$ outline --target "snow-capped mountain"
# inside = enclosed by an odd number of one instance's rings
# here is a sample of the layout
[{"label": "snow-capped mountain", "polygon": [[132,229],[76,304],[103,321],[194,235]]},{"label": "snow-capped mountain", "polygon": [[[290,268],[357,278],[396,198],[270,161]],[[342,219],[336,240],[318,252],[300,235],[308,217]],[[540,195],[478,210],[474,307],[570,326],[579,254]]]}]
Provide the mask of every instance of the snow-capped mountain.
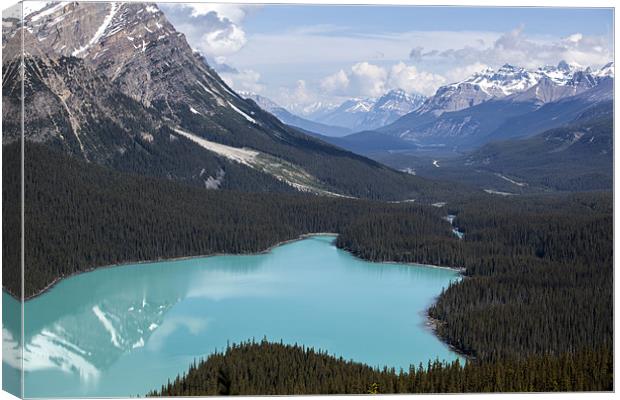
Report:
[{"label": "snow-capped mountain", "polygon": [[345,127],[354,131],[369,130],[375,129],[388,124],[396,120],[402,116],[417,109],[426,99],[424,96],[417,94],[409,94],[399,88],[391,91],[378,98],[356,98],[345,101],[341,105],[334,109],[326,112],[322,110],[309,115],[309,118],[320,123]]},{"label": "snow-capped mountain", "polygon": [[417,93],[409,94],[402,90],[398,89],[391,91],[377,99],[360,125],[363,130],[365,126],[384,126],[396,120],[401,116],[414,111],[422,105],[427,97]]},{"label": "snow-capped mountain", "polygon": [[557,66],[545,66],[531,70],[506,64],[497,70],[488,69],[455,83],[442,87],[417,110],[378,130],[383,133],[424,144],[454,148],[458,146],[476,146],[491,140],[502,138],[526,136],[566,123],[595,104],[611,100],[613,95],[614,64],[610,63],[597,69],[560,62]]},{"label": "snow-capped mountain", "polygon": [[597,70],[593,71],[593,75],[600,78],[601,77],[614,77],[614,62],[610,62]]},{"label": "snow-capped mountain", "polygon": [[[63,2],[49,4],[28,15],[22,24],[3,23],[3,114],[6,120],[19,120],[21,105],[21,65],[24,64],[24,117],[26,140],[55,148],[81,160],[132,173],[179,181],[196,186],[252,191],[301,191],[324,195],[364,196],[411,197],[418,188],[416,180],[409,179],[410,186],[400,184],[402,176],[375,163],[339,150],[286,125],[251,101],[246,100],[229,87],[199,53],[195,52],[158,7],[152,3]],[[20,136],[19,123],[4,128],[3,144],[9,144]],[[22,38],[25,51],[22,64]]]},{"label": "snow-capped mountain", "polygon": [[401,89],[394,89],[377,99],[373,105],[372,110],[381,110],[404,114],[410,112],[418,107],[426,100],[425,96],[416,93],[410,94]]},{"label": "snow-capped mountain", "polygon": [[422,114],[430,112],[437,116],[445,112],[457,111],[471,107],[492,99],[499,99],[513,96],[515,101],[535,100],[542,104],[577,94],[595,86],[602,76],[613,76],[613,61],[597,71],[561,61],[557,66],[545,66],[530,70],[520,67],[507,64],[496,70],[490,68],[472,75],[464,80],[440,87],[434,96],[430,97],[416,112]]},{"label": "snow-capped mountain", "polygon": [[264,110],[269,112],[278,118],[279,120],[288,125],[303,129],[309,133],[316,133],[327,136],[336,137],[343,136],[352,132],[348,129],[343,127],[327,125],[312,121],[294,114],[289,111],[272,100],[264,96],[255,93],[243,91],[237,91],[241,96],[247,99],[251,99]]},{"label": "snow-capped mountain", "polygon": [[258,94],[253,92],[241,90],[237,90],[237,93],[244,98],[253,100],[255,103],[265,110],[271,112],[280,108],[283,108],[275,102],[267,97]]},{"label": "snow-capped mountain", "polygon": [[324,115],[337,108],[340,104],[327,101],[317,101],[309,104],[303,103],[298,103],[294,102],[286,104],[286,109],[294,114],[307,118],[315,119],[320,117]]}]

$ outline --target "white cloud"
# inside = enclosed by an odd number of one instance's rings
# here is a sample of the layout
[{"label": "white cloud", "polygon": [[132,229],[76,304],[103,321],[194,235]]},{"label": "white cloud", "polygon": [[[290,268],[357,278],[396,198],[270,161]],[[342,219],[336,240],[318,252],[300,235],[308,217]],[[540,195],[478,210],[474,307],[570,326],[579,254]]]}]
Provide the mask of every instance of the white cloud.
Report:
[{"label": "white cloud", "polygon": [[326,91],[334,95],[354,97],[360,96],[367,97],[374,97],[379,96],[385,92],[385,88],[387,76],[387,71],[381,67],[364,61],[355,64],[347,71],[341,70],[321,80],[321,88]]},{"label": "white cloud", "polygon": [[295,84],[293,90],[289,90],[285,88],[281,91],[281,97],[288,98],[287,104],[288,103],[309,104],[316,101],[317,97],[317,94],[308,88],[306,81],[300,78]]},{"label": "white cloud", "polygon": [[250,69],[246,69],[235,72],[223,72],[219,74],[225,82],[235,90],[248,91],[254,93],[261,93],[265,87],[260,81],[261,75],[255,71]]},{"label": "white cloud", "polygon": [[364,96],[376,97],[382,95],[386,90],[386,82],[388,74],[384,68],[365,62],[354,64],[351,70],[352,82],[354,86],[354,90]]},{"label": "white cloud", "polygon": [[484,63],[476,62],[471,64],[463,66],[456,67],[452,69],[446,73],[446,77],[449,82],[457,82],[463,80],[468,77],[476,73],[481,72],[490,67]]},{"label": "white cloud", "polygon": [[348,71],[341,70],[322,79],[320,83],[321,89],[332,95],[343,97],[378,97],[392,89],[402,89],[408,92],[416,92],[428,95],[433,94],[437,87],[446,83],[446,78],[438,74],[419,70],[415,65],[408,65],[403,62],[399,62],[389,67],[384,67],[364,61],[353,65]]},{"label": "white cloud", "polygon": [[346,90],[349,85],[349,79],[346,73],[342,69],[337,72],[325,78],[321,82],[321,87],[325,90],[332,93]]},{"label": "white cloud", "polygon": [[439,86],[447,83],[446,78],[438,74],[430,73],[432,72],[421,71],[413,65],[408,65],[403,62],[399,62],[391,67],[387,82],[387,87],[390,89],[402,89],[408,92],[415,92],[427,95],[432,95]]},{"label": "white cloud", "polygon": [[191,46],[207,56],[224,62],[224,58],[239,51],[247,42],[246,34],[241,24],[251,8],[257,8],[254,6],[227,4],[199,3],[186,3],[182,4],[162,4],[161,7],[178,30],[185,33]]},{"label": "white cloud", "polygon": [[178,6],[191,9],[191,16],[196,17],[207,15],[211,12],[214,12],[223,18],[229,19],[232,23],[238,24],[242,22],[246,15],[248,10],[252,6],[248,5],[205,3],[182,3]]},{"label": "white cloud", "polygon": [[[466,46],[444,50],[433,55],[434,59],[439,62],[447,63],[451,62],[456,63],[461,67],[478,63],[495,67],[507,63],[532,68],[544,65],[555,65],[561,60],[586,66],[594,66],[603,65],[613,58],[613,46],[609,39],[602,36],[587,36],[577,32],[563,38],[533,37],[527,36],[524,32],[524,26],[520,26],[512,30],[504,33],[500,36],[489,46]],[[415,47],[412,51],[416,54]]]},{"label": "white cloud", "polygon": [[277,91],[271,93],[270,96],[279,104],[284,106],[290,111],[299,115],[307,115],[311,114],[323,105],[329,105],[336,106],[341,102],[338,98],[329,94],[318,85],[309,85],[306,80],[300,79],[291,87],[283,86],[279,87]]},{"label": "white cloud", "polygon": [[219,58],[220,62],[224,61],[224,56],[232,54],[240,50],[247,43],[245,33],[238,25],[232,24],[224,24],[221,28],[213,30],[202,35],[202,39],[198,46],[200,46],[199,50],[203,51],[205,54]]}]

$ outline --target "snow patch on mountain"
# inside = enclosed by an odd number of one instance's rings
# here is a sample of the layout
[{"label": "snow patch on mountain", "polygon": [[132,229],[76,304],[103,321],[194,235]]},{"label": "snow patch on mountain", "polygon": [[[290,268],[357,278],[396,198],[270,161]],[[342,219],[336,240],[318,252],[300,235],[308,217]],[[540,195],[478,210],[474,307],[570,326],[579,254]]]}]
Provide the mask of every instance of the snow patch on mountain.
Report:
[{"label": "snow patch on mountain", "polygon": [[613,77],[614,71],[613,62],[608,64],[601,68],[594,71],[576,64],[570,64],[562,61],[556,66],[544,66],[534,69],[527,69],[520,67],[506,64],[496,70],[488,68],[460,81],[443,86],[416,111],[420,114],[431,113],[437,116],[445,112],[457,111],[471,107],[492,99],[498,99],[513,96],[516,101],[537,101],[541,104],[577,94],[597,85],[601,78],[609,76]]},{"label": "snow patch on mountain", "polygon": [[119,9],[119,4],[112,2],[109,14],[104,18],[103,23],[99,27],[92,38],[91,38],[87,44],[75,50],[72,54],[73,56],[78,57],[85,52],[94,44],[98,42],[105,32],[109,26],[113,19]]},{"label": "snow patch on mountain", "polygon": [[69,2],[50,3],[40,2],[25,2],[24,5],[24,16],[29,18],[30,22],[35,22],[54,13],[59,10],[66,6]]},{"label": "snow patch on mountain", "polygon": [[208,150],[216,153],[226,158],[236,162],[250,166],[253,166],[252,162],[259,153],[258,151],[252,150],[245,148],[237,148],[210,141],[190,133],[177,128],[173,128],[174,131]]},{"label": "snow patch on mountain", "polygon": [[246,120],[252,123],[257,124],[256,120],[248,115],[244,112],[238,108],[229,101],[228,102],[229,106],[236,112],[243,116]]},{"label": "snow patch on mountain", "polygon": [[605,77],[609,77],[613,78],[614,76],[614,63],[613,61],[598,69],[593,72],[593,75],[600,78]]},{"label": "snow patch on mountain", "polygon": [[375,129],[393,122],[400,117],[417,109],[427,99],[423,96],[418,94],[409,94],[404,91],[399,89],[395,89],[390,91],[378,98],[355,98],[345,101],[339,106],[329,111],[323,111],[310,114],[308,117],[314,121],[326,124],[345,127],[354,131],[369,130]]}]

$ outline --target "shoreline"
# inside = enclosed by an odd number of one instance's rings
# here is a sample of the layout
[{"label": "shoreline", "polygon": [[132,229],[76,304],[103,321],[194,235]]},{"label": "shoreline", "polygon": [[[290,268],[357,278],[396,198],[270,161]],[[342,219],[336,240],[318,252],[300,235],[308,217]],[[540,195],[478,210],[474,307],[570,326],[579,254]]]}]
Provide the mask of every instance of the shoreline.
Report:
[{"label": "shoreline", "polygon": [[[236,256],[245,255],[249,256],[266,254],[281,246],[317,236],[330,236],[337,237],[339,233],[329,232],[315,232],[301,234],[295,238],[284,240],[276,243],[263,250],[257,252],[236,254],[232,253],[215,253],[202,255],[171,257],[162,257],[155,259],[136,261],[130,261],[105,265],[91,268],[84,270],[75,272],[71,274],[58,277],[34,294],[28,297],[24,296],[24,302],[32,300],[43,295],[64,280],[78,275],[95,271],[101,269],[114,268],[133,265],[138,265],[154,263],[165,261],[180,261],[201,258],[207,258],[219,256]],[[458,268],[419,263],[388,261],[380,261],[366,260],[357,256],[352,252],[346,249],[336,248],[340,250],[345,251],[361,261],[378,264],[390,264],[443,269],[457,272],[460,277],[464,278],[463,272],[467,269],[460,267]],[[467,360],[472,360],[473,358],[451,344],[438,334],[437,326],[442,322],[431,317],[427,309],[423,311],[426,319],[425,326],[430,329],[439,340],[450,348],[450,350],[463,357]],[[17,297],[3,286],[3,290],[16,300],[21,302],[21,299]]]},{"label": "shoreline", "polygon": [[[460,276],[464,277],[463,273],[466,272],[466,268],[460,267],[452,267],[442,266],[431,264],[416,263],[408,262],[385,261],[378,261],[375,263],[390,264],[394,264],[411,266],[426,267],[430,268],[443,269],[457,272]],[[363,260],[369,262],[373,262],[375,261]],[[359,258],[362,260],[364,259]]]},{"label": "shoreline", "polygon": [[[281,246],[315,236],[332,236],[336,237],[340,234],[333,232],[314,232],[312,233],[305,233],[294,238],[281,241],[274,244],[261,251],[249,253],[216,253],[200,255],[171,257],[162,257],[154,259],[122,262],[93,267],[84,270],[76,271],[70,274],[57,277],[43,288],[31,295],[23,298],[24,302],[37,298],[53,288],[63,280],[82,274],[92,272],[101,269],[113,268],[132,265],[138,265],[154,263],[166,261],[180,261],[201,258],[206,258],[218,256],[236,256],[245,255],[250,256],[264,254],[268,253],[274,249]],[[381,264],[393,264],[443,269],[459,272],[462,277],[465,268],[458,268],[419,263],[388,261],[379,261],[367,260],[359,257],[347,249],[339,249],[347,252],[360,260],[367,262]],[[3,287],[2,289],[16,300],[21,301],[15,294]]]},{"label": "shoreline", "polygon": [[[84,270],[76,271],[70,274],[57,277],[43,288],[31,295],[23,298],[24,302],[37,298],[49,291],[63,280],[87,273],[102,269],[114,268],[133,265],[138,265],[154,263],[166,261],[180,261],[201,258],[208,258],[218,256],[249,256],[266,254],[278,247],[314,236],[338,236],[338,233],[328,232],[317,232],[315,233],[304,233],[295,238],[284,240],[276,243],[261,251],[248,253],[214,253],[201,255],[170,257],[163,257],[147,260],[122,262],[93,267]],[[18,301],[22,300],[13,293],[4,287],[1,289]]]},{"label": "shoreline", "polygon": [[368,260],[360,257],[354,253],[350,250],[345,248],[339,248],[337,249],[342,250],[350,254],[357,259],[366,262],[378,264],[392,264],[410,266],[425,267],[430,268],[443,269],[457,272],[459,276],[463,278],[466,276],[462,275],[466,272],[466,268],[460,267],[452,267],[429,264],[410,262],[384,261],[380,261]]},{"label": "shoreline", "polygon": [[439,334],[437,330],[439,325],[444,322],[432,317],[429,312],[430,307],[424,311],[424,315],[427,322],[424,324],[426,328],[431,330],[436,337],[450,349],[450,350],[466,359],[466,361],[474,361],[475,357],[466,353],[446,340]]}]

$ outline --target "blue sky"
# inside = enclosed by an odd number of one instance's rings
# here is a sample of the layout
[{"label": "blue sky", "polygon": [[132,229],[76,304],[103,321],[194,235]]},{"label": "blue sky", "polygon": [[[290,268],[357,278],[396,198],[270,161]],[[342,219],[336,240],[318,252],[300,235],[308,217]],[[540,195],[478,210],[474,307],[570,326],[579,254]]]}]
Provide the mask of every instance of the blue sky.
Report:
[{"label": "blue sky", "polygon": [[512,26],[523,24],[527,26],[529,33],[565,36],[575,32],[575,28],[583,34],[593,35],[610,34],[613,22],[613,17],[609,9],[539,8],[523,7],[519,8],[479,7],[364,6],[334,6],[277,5],[262,7],[248,17],[244,25],[247,34],[286,31],[300,26],[326,24],[348,26],[354,31],[363,32],[373,31],[378,32],[421,30],[444,30],[463,31],[484,30],[501,32]]},{"label": "blue sky", "polygon": [[600,66],[613,59],[613,13],[611,9],[559,8],[410,7],[400,6],[254,5],[213,4],[161,5],[163,10],[177,29],[185,33],[192,47],[206,55],[216,67],[219,63],[233,68],[219,69],[222,77],[237,90],[245,90],[265,95],[296,112],[315,102],[338,103],[350,97],[375,97],[395,88],[431,95],[439,86],[463,79],[475,72],[509,63],[529,68],[566,61],[585,66]]}]

